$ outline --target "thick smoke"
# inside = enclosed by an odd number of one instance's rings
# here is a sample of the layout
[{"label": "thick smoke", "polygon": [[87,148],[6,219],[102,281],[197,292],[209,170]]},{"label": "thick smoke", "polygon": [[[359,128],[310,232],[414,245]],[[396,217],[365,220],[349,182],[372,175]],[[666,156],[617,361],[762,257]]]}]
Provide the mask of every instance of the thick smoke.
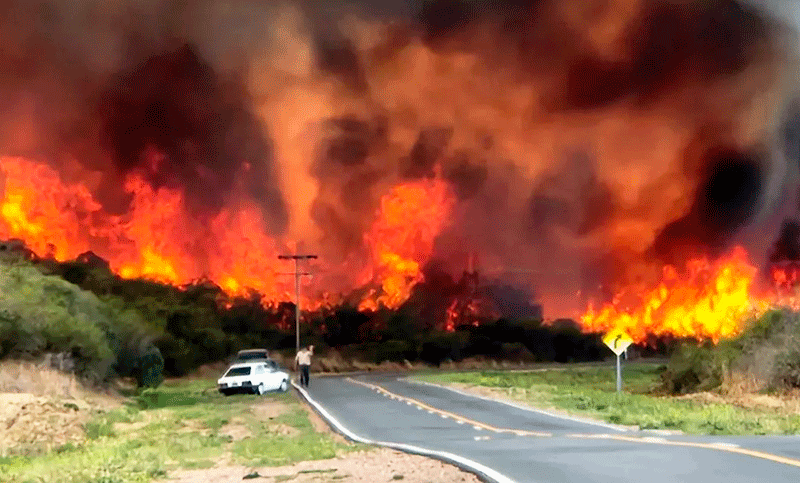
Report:
[{"label": "thick smoke", "polygon": [[767,163],[763,156],[727,147],[709,148],[704,154],[702,164],[704,168],[694,195],[694,200],[688,213],[679,219],[667,225],[659,234],[652,247],[658,257],[668,263],[675,264],[684,261],[687,256],[718,256],[722,250],[729,248],[733,235],[750,221],[757,212],[765,187]]},{"label": "thick smoke", "polygon": [[111,155],[120,174],[139,173],[154,187],[183,188],[190,202],[196,203],[194,208],[217,211],[225,205],[232,192],[259,201],[264,207],[273,233],[282,232],[288,220],[282,197],[275,184],[271,147],[257,120],[249,110],[251,100],[238,79],[224,80],[201,58],[191,45],[182,45],[175,50],[154,56],[113,81],[113,87],[101,97],[100,112],[103,145]]},{"label": "thick smoke", "polygon": [[770,261],[774,263],[789,261],[800,261],[800,223],[795,220],[786,220],[783,224],[779,237],[776,241],[774,248],[770,256]]},{"label": "thick smoke", "polygon": [[369,256],[363,242],[383,196],[396,184],[438,176],[450,182],[457,202],[448,227],[437,240],[434,256],[459,275],[469,253],[480,253],[483,271],[540,296],[551,316],[572,315],[588,295],[648,274],[649,262],[679,262],[694,254],[723,252],[743,229],[772,212],[789,185],[785,156],[776,154],[793,59],[790,30],[753,5],[733,0],[632,0],[257,2],[139,0],[109,3],[97,0],[29,2],[14,0],[0,17],[3,74],[0,78],[0,136],[5,152],[46,158],[67,179],[86,181],[109,212],[124,213],[129,200],[119,187],[126,174],[139,174],[156,186],[183,188],[195,213],[213,213],[242,198],[257,201],[263,208],[266,231],[288,244],[302,240],[332,268],[314,284],[331,291],[353,288],[353,270],[336,269]]},{"label": "thick smoke", "polygon": [[[5,82],[3,92],[8,114],[3,131],[4,153],[40,156],[58,168],[68,179],[84,181],[92,171],[103,173],[95,194],[109,213],[125,213],[131,200],[120,187],[127,174],[137,174],[157,188],[163,187],[183,189],[190,209],[200,217],[215,213],[238,196],[261,203],[270,234],[283,232],[288,222],[287,209],[276,179],[271,142],[260,119],[253,116],[253,101],[239,71],[227,69],[212,30],[200,36],[184,31],[183,22],[215,8],[215,2],[199,2],[195,10],[177,7],[170,2],[138,1],[112,5],[88,0],[76,2],[12,2],[1,21],[6,43],[15,48],[4,50]],[[238,36],[230,23],[225,35]],[[260,18],[265,21],[270,13],[263,11]],[[81,168],[69,165],[77,160]],[[200,21],[191,27],[201,29]]]}]

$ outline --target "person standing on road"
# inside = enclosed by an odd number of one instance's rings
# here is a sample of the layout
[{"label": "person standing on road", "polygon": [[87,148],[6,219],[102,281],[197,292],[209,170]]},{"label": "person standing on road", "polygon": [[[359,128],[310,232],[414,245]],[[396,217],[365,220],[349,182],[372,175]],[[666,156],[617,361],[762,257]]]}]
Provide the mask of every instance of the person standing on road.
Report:
[{"label": "person standing on road", "polygon": [[295,358],[295,368],[300,370],[300,385],[304,387],[309,387],[309,373],[314,345],[309,345],[309,346],[298,351]]}]

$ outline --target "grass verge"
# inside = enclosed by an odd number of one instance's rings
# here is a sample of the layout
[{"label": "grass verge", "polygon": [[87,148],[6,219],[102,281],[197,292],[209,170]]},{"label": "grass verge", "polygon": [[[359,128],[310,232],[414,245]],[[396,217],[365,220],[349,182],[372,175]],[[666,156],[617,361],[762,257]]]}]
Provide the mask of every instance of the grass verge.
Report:
[{"label": "grass verge", "polygon": [[7,453],[0,458],[0,481],[11,483],[54,482],[73,483],[140,483],[166,478],[171,470],[205,468],[219,464],[253,466],[285,465],[303,460],[328,459],[363,446],[338,442],[330,435],[315,431],[304,409],[292,393],[258,396],[232,396],[227,398],[217,393],[212,380],[167,381],[158,390],[147,390],[130,398],[126,406],[97,414],[84,425],[86,440],[76,445],[70,443],[38,456]]},{"label": "grass verge", "polygon": [[593,418],[620,425],[637,426],[643,429],[680,431],[691,434],[800,434],[800,414],[784,410],[779,407],[764,407],[748,408],[724,402],[711,402],[707,398],[665,395],[660,389],[662,366],[644,363],[630,363],[625,365],[623,375],[624,393],[616,394],[614,368],[572,368],[532,372],[493,372],[449,373],[419,377],[427,382],[473,387],[491,388],[493,393],[541,408],[564,410],[569,414]]}]

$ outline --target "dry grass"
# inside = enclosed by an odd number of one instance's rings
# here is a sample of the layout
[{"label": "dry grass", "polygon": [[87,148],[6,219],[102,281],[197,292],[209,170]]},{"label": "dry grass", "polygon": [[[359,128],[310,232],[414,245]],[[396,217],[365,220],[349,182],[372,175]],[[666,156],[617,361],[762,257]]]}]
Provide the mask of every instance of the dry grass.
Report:
[{"label": "dry grass", "polygon": [[3,361],[0,365],[0,393],[17,393],[32,394],[37,396],[50,397],[81,398],[86,392],[74,375],[66,374],[51,368],[28,362],[14,361]]},{"label": "dry grass", "polygon": [[119,397],[101,393],[83,386],[74,375],[66,374],[49,367],[21,361],[2,361],[0,365],[0,457],[11,451],[20,454],[34,455],[46,452],[65,444],[81,444],[85,439],[84,425],[91,420],[93,414],[118,408],[121,403]]},{"label": "dry grass", "polygon": [[756,394],[764,388],[763,379],[749,371],[747,372],[736,371],[728,373],[719,389],[719,393],[732,397],[736,397],[745,395]]}]

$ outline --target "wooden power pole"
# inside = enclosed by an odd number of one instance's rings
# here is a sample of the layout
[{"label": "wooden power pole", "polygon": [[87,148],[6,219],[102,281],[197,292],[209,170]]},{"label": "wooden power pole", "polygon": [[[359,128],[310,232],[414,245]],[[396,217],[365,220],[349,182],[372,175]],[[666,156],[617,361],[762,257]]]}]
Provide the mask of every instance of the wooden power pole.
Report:
[{"label": "wooden power pole", "polygon": [[307,272],[300,272],[299,267],[299,261],[304,260],[317,259],[318,255],[304,254],[302,255],[298,254],[293,255],[279,255],[278,258],[282,260],[294,260],[295,269],[294,273],[295,279],[296,305],[295,308],[296,350],[299,351],[300,347],[300,333],[299,329],[300,311],[300,277],[304,275],[311,275]]}]

